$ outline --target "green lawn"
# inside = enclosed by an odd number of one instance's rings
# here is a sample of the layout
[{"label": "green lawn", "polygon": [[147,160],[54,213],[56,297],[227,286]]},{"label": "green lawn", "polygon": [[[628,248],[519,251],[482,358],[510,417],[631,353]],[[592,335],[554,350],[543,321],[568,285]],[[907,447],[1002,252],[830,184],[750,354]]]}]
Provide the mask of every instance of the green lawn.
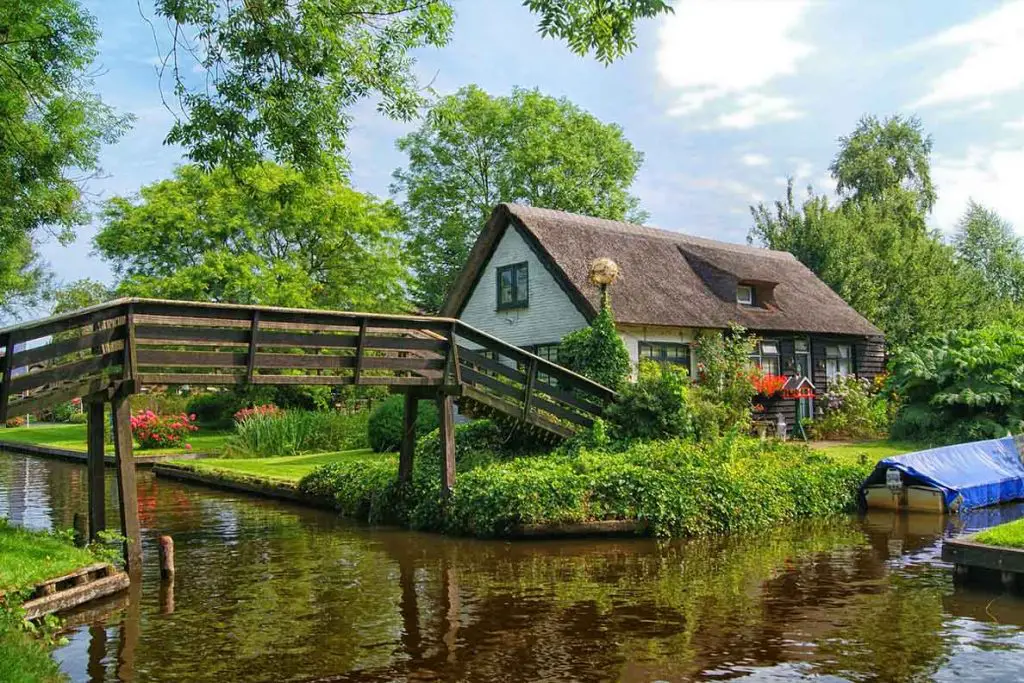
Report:
[{"label": "green lawn", "polygon": [[[48,446],[84,452],[86,448],[86,424],[37,424],[26,427],[0,429],[0,441],[8,441]],[[187,441],[192,447],[191,453],[221,453],[233,431],[202,428],[190,435]],[[186,453],[185,449],[180,447],[176,448],[139,450],[136,445],[136,454],[154,455]],[[113,453],[113,446],[109,443],[106,449],[108,453]]]},{"label": "green lawn", "polygon": [[56,535],[29,531],[9,524],[5,519],[0,518],[0,592],[30,587],[43,580],[61,575],[96,562],[96,557],[88,550],[76,547],[67,540]]},{"label": "green lawn", "polygon": [[991,545],[1015,548],[1024,548],[1024,519],[1018,519],[1018,520],[987,529],[976,534],[972,539],[978,542]]},{"label": "green lawn", "polygon": [[330,453],[264,458],[228,458],[187,461],[172,461],[172,464],[183,466],[195,471],[223,475],[229,478],[234,475],[244,478],[253,478],[272,482],[295,483],[317,466],[344,461],[357,461],[393,457],[385,454],[378,454],[369,449],[354,450]]},{"label": "green lawn", "polygon": [[868,464],[874,464],[884,458],[925,449],[929,446],[925,444],[884,439],[850,443],[820,443],[811,442],[809,447],[826,454],[838,461],[850,464],[860,464],[862,455],[864,455]]}]

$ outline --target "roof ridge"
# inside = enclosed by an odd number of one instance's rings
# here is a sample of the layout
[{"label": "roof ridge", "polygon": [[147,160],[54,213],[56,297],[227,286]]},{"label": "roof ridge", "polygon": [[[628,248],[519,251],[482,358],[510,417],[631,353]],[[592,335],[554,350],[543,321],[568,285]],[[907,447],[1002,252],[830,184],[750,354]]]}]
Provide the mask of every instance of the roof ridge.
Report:
[{"label": "roof ridge", "polygon": [[641,225],[633,223],[584,215],[560,210],[515,203],[504,203],[510,212],[520,218],[528,218],[524,214],[533,214],[538,217],[565,218],[570,217],[593,228],[606,230],[637,237],[663,239],[684,245],[780,259],[796,260],[794,256],[788,252],[749,245],[722,241],[658,227]]}]

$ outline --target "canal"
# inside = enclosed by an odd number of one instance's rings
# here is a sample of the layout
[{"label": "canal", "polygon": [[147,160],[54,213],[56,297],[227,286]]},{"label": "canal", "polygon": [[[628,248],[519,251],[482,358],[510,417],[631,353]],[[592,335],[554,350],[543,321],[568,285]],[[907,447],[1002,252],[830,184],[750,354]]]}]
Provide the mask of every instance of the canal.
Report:
[{"label": "canal", "polygon": [[[875,515],[780,528],[759,535],[692,541],[638,539],[523,542],[479,541],[353,526],[328,513],[161,480],[141,471],[139,498],[146,562],[143,580],[130,594],[72,616],[68,642],[54,654],[72,681],[329,681],[444,680],[523,681],[781,680],[812,676],[824,680],[1017,680],[1024,667],[1024,599],[953,586],[949,568],[937,559],[942,536],[1019,517],[1021,507],[982,512],[952,524],[930,517]],[[30,528],[70,528],[75,512],[86,513],[84,466],[3,453],[0,457],[0,514]],[[178,567],[173,592],[162,588],[155,561],[157,534],[174,536]],[[116,529],[116,506],[110,505],[108,524]],[[108,500],[114,501],[114,481],[108,477]]]}]

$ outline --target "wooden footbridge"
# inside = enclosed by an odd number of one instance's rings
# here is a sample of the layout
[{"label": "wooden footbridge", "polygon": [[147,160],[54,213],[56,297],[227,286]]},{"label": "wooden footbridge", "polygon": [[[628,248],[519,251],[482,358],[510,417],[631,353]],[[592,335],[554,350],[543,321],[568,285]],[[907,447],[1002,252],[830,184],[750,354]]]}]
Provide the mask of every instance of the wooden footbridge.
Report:
[{"label": "wooden footbridge", "polygon": [[403,481],[412,477],[417,401],[430,398],[437,400],[443,456],[442,490],[447,494],[455,483],[454,402],[463,414],[492,416],[551,440],[563,439],[592,424],[615,394],[607,388],[454,319],[139,299],[122,299],[67,314],[0,329],[0,426],[11,418],[45,409],[76,397],[84,398],[88,419],[89,530],[92,537],[104,528],[104,404],[111,406],[122,532],[128,540],[126,558],[130,569],[141,562],[129,397],[147,387],[182,386],[201,388],[229,385],[383,385],[405,394],[404,437],[401,445],[398,476]]}]

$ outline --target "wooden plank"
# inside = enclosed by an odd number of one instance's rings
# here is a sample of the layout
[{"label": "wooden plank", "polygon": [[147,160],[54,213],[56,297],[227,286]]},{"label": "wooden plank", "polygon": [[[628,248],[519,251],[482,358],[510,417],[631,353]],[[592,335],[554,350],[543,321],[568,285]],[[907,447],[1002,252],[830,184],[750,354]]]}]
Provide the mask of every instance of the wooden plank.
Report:
[{"label": "wooden plank", "polygon": [[451,396],[439,395],[437,399],[437,405],[439,420],[439,437],[442,455],[441,482],[441,494],[443,498],[449,498],[455,483],[456,469],[455,431],[454,426],[454,404]]},{"label": "wooden plank", "polygon": [[105,576],[114,573],[114,568],[109,564],[102,562],[98,562],[80,568],[59,576],[50,578],[36,584],[35,591],[45,590],[48,587],[56,586],[59,584],[69,584],[80,585],[80,579],[88,579],[90,574],[101,574]]},{"label": "wooden plank", "polygon": [[355,353],[355,366],[353,378],[354,384],[359,384],[359,380],[361,375],[364,364],[365,345],[366,341],[367,322],[364,318],[361,323]]},{"label": "wooden plank", "polygon": [[493,391],[516,400],[517,403],[521,403],[523,396],[523,391],[521,386],[514,385],[503,382],[500,380],[476,371],[470,368],[463,368],[463,382],[472,385],[478,385],[478,388],[485,387]]},{"label": "wooden plank", "polygon": [[73,329],[91,326],[105,321],[114,320],[123,316],[122,302],[110,302],[101,308],[93,309],[87,309],[80,313],[74,313],[47,319],[38,322],[21,325],[17,327],[19,341],[27,341],[47,337]]},{"label": "wooden plank", "polygon": [[246,366],[246,381],[251,384],[253,380],[256,363],[257,349],[257,343],[259,334],[260,314],[259,309],[252,313],[252,318],[249,337],[249,345]]},{"label": "wooden plank", "polygon": [[482,355],[477,351],[471,350],[460,346],[458,348],[461,360],[465,363],[469,363],[478,367],[500,374],[521,384],[525,384],[526,380],[526,375],[515,368],[495,360]]},{"label": "wooden plank", "polygon": [[102,597],[125,590],[130,586],[130,580],[129,575],[121,571],[62,591],[23,603],[22,607],[25,611],[25,619],[34,620],[46,615],[69,609]]},{"label": "wooden plank", "polygon": [[138,324],[136,328],[136,339],[145,341],[178,342],[184,341],[242,345],[247,344],[250,336],[250,330],[204,327],[174,327],[166,325]]},{"label": "wooden plank", "polygon": [[457,385],[462,383],[460,362],[460,355],[455,333],[456,325],[453,323],[449,332],[448,339],[450,361],[453,369],[454,377],[454,383]]},{"label": "wooden plank", "polygon": [[407,392],[404,397],[403,422],[403,429],[399,457],[398,480],[402,483],[409,483],[412,479],[416,437],[415,429],[417,417],[419,398],[415,392]]},{"label": "wooden plank", "polygon": [[112,385],[112,379],[105,377],[95,377],[79,383],[60,387],[56,389],[39,394],[33,395],[29,398],[18,401],[12,401],[9,406],[8,418],[15,417],[34,412],[77,397],[83,397],[104,390]]},{"label": "wooden plank", "polygon": [[4,346],[5,352],[3,357],[0,357],[0,428],[4,427],[10,414],[9,409],[9,404],[12,393],[11,387],[12,379],[14,354],[13,351],[16,338],[15,333],[10,333],[4,337]]},{"label": "wooden plank", "polygon": [[124,551],[127,572],[132,573],[141,570],[141,541],[134,456],[133,455],[133,438],[130,425],[131,417],[130,405],[127,392],[118,391],[112,402],[113,426],[121,533],[127,539]]},{"label": "wooden plank", "polygon": [[[469,385],[463,385],[463,398],[473,401],[492,409],[496,412],[517,420],[521,419],[521,410],[519,406],[489,394]],[[554,422],[535,414],[531,414],[526,421],[527,424],[535,426],[560,438],[571,438],[576,432],[572,429]]]},{"label": "wooden plank", "polygon": [[1024,549],[1009,548],[978,543],[969,538],[945,540],[942,547],[942,560],[950,563],[998,571],[1024,574]]},{"label": "wooden plank", "polygon": [[210,367],[233,368],[246,368],[249,354],[240,352],[219,352],[175,350],[157,350],[144,348],[139,350],[137,354],[138,362],[141,367]]},{"label": "wooden plank", "polygon": [[25,391],[43,386],[73,379],[78,379],[85,375],[93,374],[113,366],[121,365],[123,361],[123,352],[115,351],[101,356],[89,358],[69,364],[62,365],[49,369],[20,376],[10,381],[9,386],[12,393]]},{"label": "wooden plank", "polygon": [[[356,368],[357,358],[353,356],[318,356],[309,354],[261,353],[255,358],[258,369],[343,369]],[[362,369],[369,370],[443,370],[445,361],[440,358],[404,358],[389,356],[387,357],[365,357],[362,362]]]},{"label": "wooden plank", "polygon": [[604,413],[604,408],[597,404],[582,400],[573,393],[547,383],[538,378],[534,387],[535,392],[543,394],[580,410],[596,416],[600,416]]},{"label": "wooden plank", "polygon": [[[253,379],[253,384],[278,385],[348,385],[354,383],[351,375],[322,376],[312,375],[263,375],[257,374]],[[442,383],[440,375],[435,377],[427,376],[364,376],[360,380],[360,385],[389,386],[440,386]]]},{"label": "wooden plank", "polygon": [[87,484],[89,533],[90,542],[97,540],[100,532],[105,530],[105,488],[104,469],[105,461],[104,414],[104,403],[100,401],[91,401],[86,404],[87,416]]},{"label": "wooden plank", "polygon": [[14,364],[19,367],[27,366],[49,360],[56,359],[74,352],[81,351],[123,340],[125,336],[126,326],[107,328],[78,337],[24,350],[14,355]]},{"label": "wooden plank", "polygon": [[208,374],[186,373],[140,373],[138,379],[140,383],[148,385],[158,384],[177,385],[230,385],[241,384],[245,378],[243,374]]},{"label": "wooden plank", "polygon": [[593,419],[574,412],[567,409],[562,406],[546,400],[538,396],[534,396],[533,402],[535,409],[545,411],[559,418],[567,420],[583,427],[588,428],[593,425]]}]

